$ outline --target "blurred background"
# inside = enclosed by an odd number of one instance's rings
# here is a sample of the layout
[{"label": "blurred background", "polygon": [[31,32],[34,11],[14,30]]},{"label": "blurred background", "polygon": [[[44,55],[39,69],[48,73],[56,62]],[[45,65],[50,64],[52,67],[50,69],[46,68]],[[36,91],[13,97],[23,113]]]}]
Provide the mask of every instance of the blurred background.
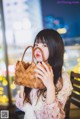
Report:
[{"label": "blurred background", "polygon": [[[11,105],[15,103],[15,98],[14,98],[16,94],[19,90],[18,86],[14,84],[15,70],[15,65],[17,61],[21,59],[23,53],[25,48],[29,45],[33,45],[34,39],[37,33],[44,28],[50,28],[57,30],[61,35],[63,39],[65,47],[64,62],[63,70],[67,71],[70,75],[71,70],[75,72],[80,73],[80,14],[79,16],[80,8],[80,1],[78,0],[77,2],[75,1],[72,2],[72,0],[67,1],[57,0],[0,0],[0,104],[1,108],[5,106]],[[31,54],[31,50],[30,49],[27,53],[27,60],[31,59],[30,52]]]}]

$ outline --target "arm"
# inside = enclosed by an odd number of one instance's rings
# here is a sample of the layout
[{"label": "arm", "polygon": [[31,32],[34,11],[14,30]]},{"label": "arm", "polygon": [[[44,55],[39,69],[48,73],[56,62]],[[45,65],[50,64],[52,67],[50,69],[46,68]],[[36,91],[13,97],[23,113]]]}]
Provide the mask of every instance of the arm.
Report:
[{"label": "arm", "polygon": [[23,111],[23,110],[22,107],[23,109],[23,104],[24,98],[20,97],[20,93],[17,93],[16,97],[15,95],[15,103],[16,107]]},{"label": "arm", "polygon": [[[53,119],[57,118],[55,119],[63,119],[65,115],[64,111],[64,107],[68,98],[71,94],[72,90],[73,89],[71,84],[69,75],[66,73],[65,73],[62,75],[63,79],[63,86],[62,90],[58,93],[57,98],[55,95],[55,101],[53,97],[53,102],[50,104],[47,99],[44,105],[42,111],[42,115],[46,118]],[[47,98],[49,98],[49,96],[51,97],[50,95],[52,95],[50,91],[48,94],[50,94],[46,96],[48,96]]]},{"label": "arm", "polygon": [[27,119],[27,118],[30,119],[36,119],[35,112],[34,114],[33,108],[31,104],[27,102],[25,103],[23,103],[24,99],[24,87],[22,85],[20,88],[20,92],[16,95],[15,99],[16,101],[16,105],[20,110],[25,112],[24,118]]},{"label": "arm", "polygon": [[23,111],[25,111],[25,105],[23,104],[24,100],[24,86],[20,86],[20,90],[17,94],[15,98],[15,103],[16,107]]},{"label": "arm", "polygon": [[49,69],[46,65],[45,63],[41,63],[44,65],[45,69],[43,69],[39,63],[37,66],[38,69],[35,69],[36,75],[36,77],[40,78],[43,82],[46,87],[47,91],[46,99],[45,103],[42,108],[41,111],[41,117],[44,117],[45,119],[49,118],[50,119],[63,119],[65,115],[64,112],[64,107],[66,102],[68,98],[71,93],[72,89],[72,85],[71,84],[70,79],[67,73],[65,73],[62,75],[63,79],[63,86],[62,90],[58,93],[58,96],[55,95],[55,87],[53,83],[54,75],[51,67],[50,71]]}]

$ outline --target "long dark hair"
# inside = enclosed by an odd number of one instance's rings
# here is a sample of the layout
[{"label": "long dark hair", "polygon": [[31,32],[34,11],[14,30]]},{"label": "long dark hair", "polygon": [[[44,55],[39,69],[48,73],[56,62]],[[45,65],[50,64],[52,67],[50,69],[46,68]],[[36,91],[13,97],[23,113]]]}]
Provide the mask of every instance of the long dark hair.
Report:
[{"label": "long dark hair", "polygon": [[61,75],[63,63],[64,48],[64,44],[62,39],[59,33],[56,31],[52,29],[45,29],[41,31],[37,34],[37,35],[35,39],[34,44],[35,46],[35,42],[39,43],[40,42],[44,43],[44,41],[47,45],[49,50],[49,57],[48,62],[52,67],[54,75],[54,84],[56,84],[59,77],[61,77]]},{"label": "long dark hair", "polygon": [[43,29],[45,30],[41,30],[37,35],[34,42],[34,47],[36,42],[38,43],[41,42],[42,43],[46,43],[48,47],[49,51],[49,57],[48,62],[52,67],[54,75],[54,82],[55,86],[58,80],[60,76],[61,78],[62,76],[62,70],[63,62],[64,48],[64,44],[62,38],[58,32],[52,29]]}]

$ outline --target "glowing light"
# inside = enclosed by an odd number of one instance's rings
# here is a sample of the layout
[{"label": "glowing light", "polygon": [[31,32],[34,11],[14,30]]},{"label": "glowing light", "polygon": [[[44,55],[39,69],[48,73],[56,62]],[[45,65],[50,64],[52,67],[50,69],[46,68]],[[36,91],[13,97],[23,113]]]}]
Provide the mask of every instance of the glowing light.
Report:
[{"label": "glowing light", "polygon": [[54,20],[54,24],[58,25],[59,24],[59,20]]},{"label": "glowing light", "polygon": [[3,80],[6,80],[5,76],[4,78],[3,76]]},{"label": "glowing light", "polygon": [[8,97],[5,95],[1,96],[0,97],[0,103],[5,103],[9,101]]},{"label": "glowing light", "polygon": [[67,31],[67,29],[65,28],[60,28],[56,30],[61,34],[65,34]]},{"label": "glowing light", "polygon": [[5,79],[2,83],[3,87],[4,86],[8,85],[7,79],[6,81]]},{"label": "glowing light", "polygon": [[0,96],[0,102],[2,102],[2,96]]},{"label": "glowing light", "polygon": [[0,95],[4,94],[3,93],[3,91],[0,91]]},{"label": "glowing light", "polygon": [[13,83],[13,85],[12,83],[10,87],[12,88],[10,89],[15,89],[16,87],[17,86]]},{"label": "glowing light", "polygon": [[72,70],[77,73],[80,73],[80,58],[77,59],[78,63]]},{"label": "glowing light", "polygon": [[3,79],[2,75],[1,77],[0,75],[0,81],[4,80]]},{"label": "glowing light", "polygon": [[3,95],[2,98],[2,103],[4,103],[8,102],[8,97],[5,95]]},{"label": "glowing light", "polygon": [[0,91],[3,91],[4,90],[3,87],[0,87]]}]

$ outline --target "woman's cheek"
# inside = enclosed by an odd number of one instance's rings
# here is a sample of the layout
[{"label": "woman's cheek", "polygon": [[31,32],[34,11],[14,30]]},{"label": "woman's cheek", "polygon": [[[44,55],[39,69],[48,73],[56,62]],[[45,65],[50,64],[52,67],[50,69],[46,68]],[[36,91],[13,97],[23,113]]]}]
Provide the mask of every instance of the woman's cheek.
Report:
[{"label": "woman's cheek", "polygon": [[48,60],[49,56],[49,51],[47,49],[46,52],[45,51],[44,56],[45,60]]}]

